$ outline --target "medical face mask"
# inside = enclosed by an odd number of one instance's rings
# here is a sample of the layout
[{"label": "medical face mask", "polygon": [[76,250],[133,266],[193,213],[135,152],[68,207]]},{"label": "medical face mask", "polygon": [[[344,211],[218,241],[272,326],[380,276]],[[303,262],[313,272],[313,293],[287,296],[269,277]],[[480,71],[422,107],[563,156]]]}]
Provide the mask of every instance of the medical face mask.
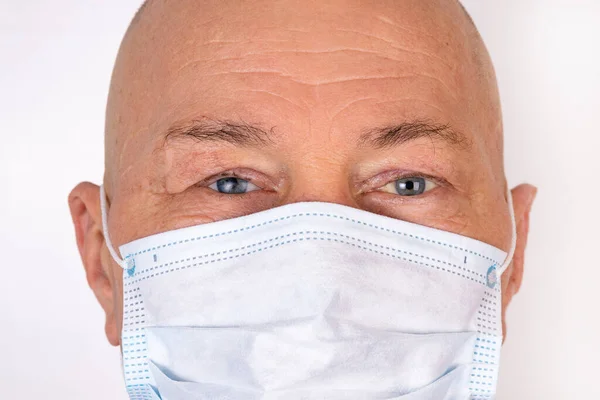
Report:
[{"label": "medical face mask", "polygon": [[113,258],[124,268],[123,287],[122,361],[127,391],[131,400],[253,399],[270,400],[352,400],[378,399],[425,400],[494,399],[496,390],[502,337],[500,276],[512,259],[516,238],[510,193],[508,198],[514,228],[510,253],[470,238],[336,204],[316,202],[293,203],[242,217],[155,234],[120,246],[121,259],[111,245],[107,230],[105,193],[100,190],[105,238]]}]

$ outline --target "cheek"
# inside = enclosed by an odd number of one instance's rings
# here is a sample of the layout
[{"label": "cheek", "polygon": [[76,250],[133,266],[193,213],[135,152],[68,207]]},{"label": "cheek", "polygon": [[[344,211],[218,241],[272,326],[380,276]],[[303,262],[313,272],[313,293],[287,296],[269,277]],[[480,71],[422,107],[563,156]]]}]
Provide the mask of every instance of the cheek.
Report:
[{"label": "cheek", "polygon": [[447,188],[439,187],[426,194],[421,198],[414,197],[410,198],[385,193],[373,192],[364,197],[361,204],[363,209],[382,215],[401,220],[472,237],[476,237],[481,234],[477,229],[477,224],[473,223],[477,216],[473,214],[468,202],[456,195]]},{"label": "cheek", "polygon": [[165,203],[149,216],[154,222],[146,225],[146,232],[141,236],[172,230],[234,218],[266,210],[277,206],[279,202],[279,197],[277,193],[257,190],[244,195],[219,195],[206,188],[197,188],[178,195],[176,200],[171,200]]}]

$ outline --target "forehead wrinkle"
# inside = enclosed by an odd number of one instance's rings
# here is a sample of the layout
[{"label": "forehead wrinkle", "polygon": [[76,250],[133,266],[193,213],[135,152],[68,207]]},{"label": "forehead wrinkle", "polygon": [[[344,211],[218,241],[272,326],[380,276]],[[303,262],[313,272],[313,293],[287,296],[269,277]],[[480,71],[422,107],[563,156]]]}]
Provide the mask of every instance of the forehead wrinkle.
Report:
[{"label": "forehead wrinkle", "polygon": [[376,105],[399,102],[413,102],[415,101],[423,103],[426,106],[432,108],[437,111],[441,113],[445,113],[443,109],[431,103],[430,101],[416,97],[407,97],[405,98],[396,98],[392,100],[381,101],[376,103]]},{"label": "forehead wrinkle", "polygon": [[338,31],[353,33],[381,41],[385,43],[395,50],[415,54],[417,54],[436,59],[442,62],[446,65],[451,68],[455,68],[455,65],[450,63],[445,59],[433,53],[429,53],[427,52],[414,49],[410,49],[402,46],[395,45],[393,41],[385,39],[376,35],[366,33],[358,31],[353,30],[341,29],[337,28]]},{"label": "forehead wrinkle", "polygon": [[[341,74],[335,66],[342,64],[354,70],[344,73],[351,78],[380,78],[396,74],[372,73],[386,69],[390,71],[400,69],[414,70],[415,76],[438,80],[453,96],[456,88],[450,88],[449,83],[454,84],[454,78],[442,80],[436,75],[437,71],[453,71],[451,64],[443,58],[432,52],[413,50],[403,47],[399,50],[391,47],[388,40],[382,40],[387,48],[373,50],[370,45],[356,47],[327,44],[326,47],[320,46],[313,40],[308,40],[305,44],[287,41],[281,42],[294,44],[294,49],[282,48],[255,49],[218,49],[223,56],[211,54],[178,63],[172,75],[180,75],[188,69],[205,76],[223,75],[229,73],[246,73],[250,72],[273,73],[301,84],[319,85],[344,80],[331,78]],[[438,64],[409,57],[399,57],[393,54],[398,52],[417,55],[426,59],[435,59]],[[306,66],[313,66],[312,77],[306,78]],[[322,49],[301,49],[297,47],[313,47],[316,45]],[[352,63],[348,61],[357,56],[360,58]],[[259,47],[262,40],[252,42]],[[307,56],[306,60],[298,61],[303,55]],[[290,54],[290,57],[274,57]],[[234,52],[234,56],[223,54]],[[325,68],[315,70],[319,65]],[[385,64],[377,60],[385,60]],[[432,72],[424,71],[424,67]],[[439,68],[441,63],[445,68]],[[329,54],[332,58],[324,57]],[[400,79],[407,75],[400,75]]]},{"label": "forehead wrinkle", "polygon": [[412,34],[416,36],[424,36],[436,39],[436,37],[428,32],[419,30],[413,30],[406,27],[402,25],[398,24],[389,18],[384,16],[378,15],[376,19],[387,24],[392,27],[396,31],[401,31],[406,32]]},{"label": "forehead wrinkle", "polygon": [[298,104],[287,98],[267,90],[253,89],[236,89],[236,92],[262,93],[272,96],[285,101],[289,103],[303,111],[308,112],[309,108],[309,104],[304,101],[300,99],[299,100],[303,103],[302,105]]},{"label": "forehead wrinkle", "polygon": [[[441,108],[430,103],[429,101],[415,97],[406,97],[404,98],[396,98],[388,100],[380,101],[376,101],[374,105],[388,104],[392,103],[409,102],[413,102],[417,101],[422,103],[426,106],[430,107],[442,114],[445,112]],[[344,113],[349,112],[349,109],[365,101],[372,100],[378,100],[374,97],[368,97],[350,101],[349,103],[345,104],[331,114],[331,118],[332,124]]]},{"label": "forehead wrinkle", "polygon": [[365,98],[361,98],[353,100],[343,105],[337,110],[334,111],[333,114],[330,114],[330,118],[333,125],[338,116],[353,105],[357,103],[358,103],[371,100],[376,100],[376,98],[372,97],[363,97]]},{"label": "forehead wrinkle", "polygon": [[[400,52],[434,59],[452,70],[454,69],[448,59],[454,59],[455,57],[442,57],[437,54],[443,51],[453,51],[438,38],[431,35],[435,40],[436,46],[429,51],[422,50],[417,47],[413,49],[405,46],[394,45],[399,40],[383,39],[386,33],[376,34],[371,34],[350,29],[339,28],[334,30],[324,31],[314,31],[312,37],[296,37],[284,40],[270,40],[265,37],[258,37],[253,30],[253,40],[228,40],[220,39],[216,40],[206,39],[201,43],[193,43],[193,49],[200,48],[214,42],[231,44],[234,46],[222,46],[213,51],[208,50],[203,57],[195,57],[191,60],[186,60],[175,64],[176,72],[180,72],[185,69],[204,62],[207,68],[212,64],[221,67],[224,61],[236,61],[245,62],[252,61],[268,65],[275,61],[280,64],[286,60],[275,60],[268,55],[279,55],[288,53],[292,55],[305,54],[313,55],[332,54],[336,52],[353,52],[362,53],[402,63],[414,64],[414,60],[409,57],[394,57],[394,52]],[[349,42],[347,35],[334,37],[335,32],[350,33],[354,36],[362,36],[369,39],[364,45],[356,47],[357,41],[355,37]],[[260,49],[261,44],[270,42],[274,43],[289,44],[286,48],[272,49],[272,47]],[[392,53],[385,48],[373,51],[374,42],[370,39],[375,39],[393,51]],[[256,45],[249,48],[244,43],[249,43]],[[325,41],[317,39],[325,34]],[[417,42],[418,46],[425,44],[422,40]],[[344,41],[348,42],[346,46],[338,44]],[[281,28],[275,33],[290,29]],[[183,48],[176,54],[186,52]],[[253,60],[262,56],[264,60]],[[230,56],[226,54],[231,52],[236,56]],[[321,61],[322,57],[320,57],[314,61]],[[311,62],[306,62],[305,65],[311,65]],[[404,36],[401,41],[407,41]],[[285,74],[290,70],[284,69]],[[338,42],[331,45],[331,41]],[[256,51],[254,47],[260,47]],[[223,53],[226,56],[218,56]]]},{"label": "forehead wrinkle", "polygon": [[[324,50],[272,50],[245,54],[244,56],[250,55],[281,54],[289,53],[294,55],[303,54],[333,54],[339,52],[350,52],[363,53],[367,55],[372,55],[375,57],[398,62],[401,63],[407,60],[393,57],[390,55],[386,55],[379,51],[375,51],[358,48],[344,47],[339,47],[337,48],[332,48]],[[442,62],[451,69],[453,66],[441,57],[422,51],[407,49],[409,48],[403,48],[396,46],[391,46],[396,50],[407,53],[420,55],[429,58],[433,58]],[[224,58],[216,60],[211,60],[211,62],[216,62],[234,60],[243,60],[245,57],[236,57],[234,58]]]},{"label": "forehead wrinkle", "polygon": [[301,80],[280,71],[274,70],[252,70],[250,71],[231,71],[208,74],[204,76],[219,76],[233,74],[273,74],[290,80],[295,83],[316,87],[350,82],[374,80],[400,79],[410,79],[416,77],[421,77],[433,80],[441,84],[447,89],[449,94],[454,98],[456,98],[456,96],[446,83],[436,77],[431,75],[418,73],[402,75],[378,76],[353,76],[325,81],[321,81]]},{"label": "forehead wrinkle", "polygon": [[[375,51],[361,48],[342,47],[332,48],[321,50],[289,50],[285,49],[267,50],[246,53],[235,57],[225,57],[195,58],[179,65],[173,74],[177,75],[187,69],[198,66],[207,65],[214,64],[222,68],[224,61],[239,61],[243,63],[247,63],[251,61],[258,63],[266,63],[270,60],[273,65],[272,58],[266,57],[262,60],[261,57],[271,55],[282,55],[289,54],[295,56],[302,54],[311,55],[323,55],[328,54],[334,56],[339,56],[335,53],[351,53],[357,53],[361,55],[370,56],[399,63],[399,64],[406,63],[407,59],[397,58],[379,51]],[[452,69],[452,65],[439,56],[420,51],[403,48],[398,50],[411,54],[417,54],[424,57],[437,59]],[[245,72],[252,69],[247,68],[242,71]],[[324,61],[320,56],[318,61]],[[288,70],[284,68],[285,72],[289,74]],[[233,70],[229,71],[238,72]]]},{"label": "forehead wrinkle", "polygon": [[[313,40],[309,40],[302,43],[287,41],[280,42],[290,45],[282,48],[253,49],[235,49],[219,48],[218,53],[235,53],[234,57],[227,54],[221,56],[208,53],[203,57],[196,57],[176,65],[173,75],[177,75],[188,69],[199,68],[204,74],[217,73],[222,73],[217,69],[234,72],[246,72],[250,71],[265,72],[279,72],[282,76],[293,75],[304,75],[307,66],[325,66],[320,74],[331,75],[339,70],[332,65],[343,65],[352,66],[356,70],[358,66],[381,70],[383,66],[377,59],[389,61],[385,67],[389,69],[401,67],[405,69],[417,70],[423,76],[431,77],[433,75],[422,70],[427,69],[437,73],[440,69],[438,64],[405,56],[398,56],[393,53],[411,54],[438,61],[446,67],[440,70],[455,70],[454,66],[445,59],[434,52],[408,48],[403,46],[393,46],[390,40],[377,39],[385,43],[386,48],[374,49],[372,40],[364,46],[331,44],[321,46]],[[308,81],[295,78],[298,83],[321,83],[316,78]],[[306,55],[307,59],[301,63],[294,59],[302,55]],[[359,60],[348,64],[349,57],[355,57],[359,55]],[[263,40],[251,41],[259,48]],[[273,57],[287,54],[291,57]],[[372,38],[377,36],[364,34]],[[305,49],[298,47],[314,47]],[[330,55],[331,59],[323,56]],[[447,82],[442,83],[447,86]]]}]

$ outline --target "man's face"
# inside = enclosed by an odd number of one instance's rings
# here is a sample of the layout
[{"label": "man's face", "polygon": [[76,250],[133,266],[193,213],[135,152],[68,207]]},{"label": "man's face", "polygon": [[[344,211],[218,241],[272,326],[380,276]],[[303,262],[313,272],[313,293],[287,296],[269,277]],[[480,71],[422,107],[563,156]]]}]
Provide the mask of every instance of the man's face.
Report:
[{"label": "man's face", "polygon": [[[109,227],[114,246],[154,233],[231,218],[298,201],[332,202],[472,237],[507,251],[511,237],[502,160],[501,118],[494,79],[487,55],[465,14],[453,1],[387,1],[365,2],[343,0],[330,2],[258,1],[178,2],[176,7],[157,1],[149,4],[124,41],[113,78],[107,116],[107,192],[110,200]],[[119,342],[122,303],[121,270],[109,257],[100,231],[97,205],[84,205],[98,189],[84,186],[85,196],[73,191],[71,203],[78,230],[97,230],[98,250],[87,258],[88,278],[107,314],[107,333],[113,345]],[[524,189],[521,211],[516,219],[526,219],[533,188]],[[81,205],[96,223],[95,228],[81,226]],[[85,232],[77,235],[86,264]],[[512,269],[504,276],[503,289],[508,290]],[[105,276],[96,283],[94,276]]]}]

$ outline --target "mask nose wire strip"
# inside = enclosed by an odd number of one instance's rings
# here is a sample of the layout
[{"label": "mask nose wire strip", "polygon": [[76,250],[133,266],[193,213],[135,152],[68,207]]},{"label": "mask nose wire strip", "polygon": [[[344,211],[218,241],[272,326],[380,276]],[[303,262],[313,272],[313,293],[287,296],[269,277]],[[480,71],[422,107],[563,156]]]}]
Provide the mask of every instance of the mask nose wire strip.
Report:
[{"label": "mask nose wire strip", "polygon": [[507,189],[507,200],[511,222],[511,242],[510,249],[502,265],[498,270],[499,274],[503,273],[511,262],[513,258],[516,246],[517,237],[516,222],[514,212],[512,195],[510,189]]},{"label": "mask nose wire strip", "polygon": [[100,200],[102,220],[103,233],[106,245],[108,249],[110,254],[114,260],[121,268],[126,269],[126,264],[124,260],[120,258],[114,249],[112,244],[110,238],[108,231],[107,212],[106,196],[104,187],[102,184],[100,187]]}]

